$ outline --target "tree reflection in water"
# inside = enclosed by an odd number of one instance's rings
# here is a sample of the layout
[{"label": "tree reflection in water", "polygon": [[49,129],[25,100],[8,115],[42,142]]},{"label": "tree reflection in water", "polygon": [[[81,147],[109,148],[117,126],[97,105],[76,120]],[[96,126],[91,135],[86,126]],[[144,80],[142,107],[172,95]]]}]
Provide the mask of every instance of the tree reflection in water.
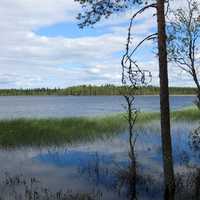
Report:
[{"label": "tree reflection in water", "polygon": [[200,160],[199,162],[200,154],[200,127],[198,127],[192,131],[189,135],[189,146],[192,151],[196,161],[195,163],[189,160],[192,158],[185,151],[185,155],[182,160],[186,169],[185,168],[185,173],[178,173],[176,177],[177,190],[176,193],[179,199],[190,199],[199,200],[200,198]]},{"label": "tree reflection in water", "polygon": [[[97,153],[96,154],[95,158],[86,165],[82,166],[79,166],[78,170],[79,174],[89,181],[98,188],[100,188],[100,186],[104,186],[108,191],[118,194],[120,200],[121,199],[133,200],[140,199],[160,199],[163,190],[162,186],[158,180],[150,174],[145,174],[145,172],[139,169],[140,167],[138,163],[136,165],[136,158],[133,145],[130,145],[128,156],[128,160],[122,162],[116,163],[113,161],[111,165],[105,164],[103,157]],[[128,142],[131,142],[128,144],[132,144],[132,140]],[[104,198],[107,199],[104,195]],[[133,153],[134,151],[134,157]]]},{"label": "tree reflection in water", "polygon": [[195,130],[193,130],[189,136],[189,143],[190,147],[196,155],[198,155],[199,158],[200,156],[200,127],[196,128]]},{"label": "tree reflection in water", "polygon": [[[113,165],[112,169],[103,165],[97,155],[97,159],[93,164],[89,165],[87,170],[86,169],[82,170],[84,176],[87,171],[97,184],[104,184],[106,188],[116,192],[120,195],[124,196],[123,200],[124,199],[133,200],[137,199],[141,200],[146,199],[164,199],[164,187],[162,184],[162,174],[156,174],[156,176],[150,173],[152,171],[143,170],[143,168],[136,159],[136,156],[133,156],[134,148],[130,145],[129,155],[126,163],[117,164]],[[195,154],[200,159],[200,128],[196,128],[189,136],[189,146],[192,150],[193,154],[191,155],[184,147],[178,155],[177,160],[179,160],[175,162],[175,172],[176,184],[175,199],[180,200],[200,200],[200,167],[199,165],[200,161],[197,162],[197,159],[193,160],[191,159]],[[133,143],[129,141],[131,144]]]}]

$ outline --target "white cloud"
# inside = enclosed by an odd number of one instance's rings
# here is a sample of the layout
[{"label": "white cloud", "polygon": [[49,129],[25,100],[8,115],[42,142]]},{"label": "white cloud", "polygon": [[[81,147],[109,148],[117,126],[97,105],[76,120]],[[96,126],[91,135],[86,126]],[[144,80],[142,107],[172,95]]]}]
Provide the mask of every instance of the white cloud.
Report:
[{"label": "white cloud", "polygon": [[[99,36],[90,36],[70,38],[64,37],[49,37],[37,35],[35,31],[42,27],[52,25],[63,22],[77,23],[76,16],[79,11],[79,5],[72,0],[9,0],[0,0],[0,45],[0,88],[13,87],[65,87],[69,85],[96,83],[96,84],[111,83],[120,83],[121,77],[121,71],[120,60],[112,54],[123,50],[125,46],[127,31],[125,24],[128,24],[132,11],[119,16],[115,15],[110,19],[102,22],[96,26],[97,30],[106,28],[110,30],[109,33],[105,33]],[[147,11],[147,14],[139,17],[134,26],[134,31],[132,43],[136,45],[143,35],[148,34],[155,24],[155,19],[152,19],[152,11]],[[157,83],[158,76],[157,65],[151,63],[157,63],[152,60],[144,62],[153,72]],[[140,61],[144,58],[142,54]]]}]

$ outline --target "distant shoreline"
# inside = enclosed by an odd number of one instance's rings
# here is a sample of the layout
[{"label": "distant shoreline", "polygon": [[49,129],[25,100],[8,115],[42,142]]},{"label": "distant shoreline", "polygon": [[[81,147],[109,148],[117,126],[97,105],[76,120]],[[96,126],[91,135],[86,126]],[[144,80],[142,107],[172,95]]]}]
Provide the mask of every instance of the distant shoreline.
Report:
[{"label": "distant shoreline", "polygon": [[[29,89],[31,88],[23,89],[0,89],[0,96],[123,96],[123,94],[127,94],[127,91],[130,92],[129,88],[126,86],[104,85],[100,86],[84,85],[79,85],[81,86],[76,86],[65,88],[56,88],[52,89],[48,88],[41,88]],[[146,95],[155,96],[159,95],[160,89],[159,87],[152,86],[149,86],[145,87],[139,87],[130,94],[132,94],[140,96],[142,95],[148,96]],[[190,95],[192,96],[196,94],[195,88],[187,87],[169,87],[169,92],[171,96],[179,96]]]}]

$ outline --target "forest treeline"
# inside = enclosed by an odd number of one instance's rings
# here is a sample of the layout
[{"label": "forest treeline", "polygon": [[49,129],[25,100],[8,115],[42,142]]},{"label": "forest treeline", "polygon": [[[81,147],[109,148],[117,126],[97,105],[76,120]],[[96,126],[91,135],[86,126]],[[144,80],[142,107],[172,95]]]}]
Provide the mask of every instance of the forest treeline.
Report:
[{"label": "forest treeline", "polygon": [[[65,88],[56,88],[52,89],[46,88],[26,89],[0,89],[0,96],[23,96],[21,95],[28,96],[40,96],[57,95],[61,96],[70,95],[77,95],[75,96],[83,95],[87,96],[108,95],[121,95],[126,93],[127,89],[125,86],[105,85],[100,86],[88,85],[79,85],[81,86],[76,86]],[[195,88],[187,87],[171,87],[170,90],[170,94],[173,95],[191,95],[195,94]],[[146,87],[142,87],[138,88],[135,92],[136,95],[158,95],[159,93],[159,87],[152,86],[148,86]]]}]

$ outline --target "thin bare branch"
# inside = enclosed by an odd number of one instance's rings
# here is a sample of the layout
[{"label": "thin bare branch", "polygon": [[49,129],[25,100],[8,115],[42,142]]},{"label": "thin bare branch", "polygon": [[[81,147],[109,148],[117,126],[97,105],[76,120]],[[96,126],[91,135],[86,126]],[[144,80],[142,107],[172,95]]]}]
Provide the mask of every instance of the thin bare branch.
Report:
[{"label": "thin bare branch", "polygon": [[157,38],[158,33],[154,33],[154,34],[149,35],[146,37],[141,41],[139,43],[132,51],[129,56],[130,57],[134,54],[141,45],[146,41],[148,41],[153,40]]}]

